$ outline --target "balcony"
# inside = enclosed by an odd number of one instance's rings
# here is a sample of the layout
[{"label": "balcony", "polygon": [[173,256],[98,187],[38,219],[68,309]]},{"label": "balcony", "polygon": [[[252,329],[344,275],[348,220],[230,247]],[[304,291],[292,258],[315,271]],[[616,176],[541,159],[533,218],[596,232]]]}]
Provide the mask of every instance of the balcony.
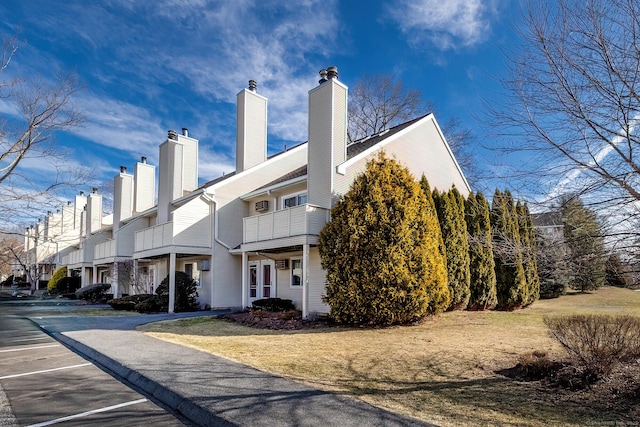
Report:
[{"label": "balcony", "polygon": [[282,210],[244,218],[243,221],[243,244],[304,235],[318,235],[320,231],[329,219],[330,210],[311,205],[305,204]]},{"label": "balcony", "polygon": [[166,247],[173,244],[173,222],[168,222],[163,224],[158,225],[139,231],[135,232],[135,252],[146,251]]},{"label": "balcony", "polygon": [[94,260],[99,260],[116,257],[116,241],[112,239],[102,243],[96,245],[94,249]]},{"label": "balcony", "polygon": [[138,253],[150,251],[160,251],[172,247],[180,247],[182,251],[200,253],[203,249],[207,249],[211,248],[211,230],[209,217],[206,216],[195,221],[171,221],[135,232],[134,252]]},{"label": "balcony", "polygon": [[62,263],[66,265],[74,265],[81,264],[88,261],[85,258],[85,252],[84,248],[82,249],[78,249],[68,253],[67,255],[63,257]]}]

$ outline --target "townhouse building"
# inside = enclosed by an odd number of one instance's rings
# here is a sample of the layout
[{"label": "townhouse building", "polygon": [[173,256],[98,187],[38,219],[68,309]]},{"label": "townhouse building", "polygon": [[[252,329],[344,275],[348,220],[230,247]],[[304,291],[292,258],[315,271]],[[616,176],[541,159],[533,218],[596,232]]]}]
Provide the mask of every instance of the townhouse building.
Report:
[{"label": "townhouse building", "polygon": [[170,292],[175,288],[174,273],[181,270],[197,280],[200,306],[204,308],[247,307],[256,299],[274,297],[291,299],[305,317],[329,311],[322,299],[325,287],[325,273],[321,266],[317,245],[319,232],[330,219],[330,210],[340,195],[345,193],[356,176],[364,171],[367,162],[382,150],[408,168],[417,180],[424,174],[433,188],[445,190],[455,185],[465,197],[470,188],[433,114],[428,114],[350,144],[347,138],[348,88],[340,81],[335,66],[321,71],[320,83],[308,92],[308,141],[267,157],[267,99],[258,93],[254,80],[237,95],[236,171],[198,186],[198,142],[184,128],[180,134],[171,130],[159,149],[157,200],[154,193],[156,170],[143,159],[136,164],[133,176],[123,166],[114,179],[114,211],[111,217],[101,216],[101,196],[94,191],[84,200],[77,198],[74,210],[80,213],[77,244],[72,251],[62,256],[61,261],[72,274],[81,275],[83,286],[95,282],[111,282],[113,294],[151,292],[168,275]]}]

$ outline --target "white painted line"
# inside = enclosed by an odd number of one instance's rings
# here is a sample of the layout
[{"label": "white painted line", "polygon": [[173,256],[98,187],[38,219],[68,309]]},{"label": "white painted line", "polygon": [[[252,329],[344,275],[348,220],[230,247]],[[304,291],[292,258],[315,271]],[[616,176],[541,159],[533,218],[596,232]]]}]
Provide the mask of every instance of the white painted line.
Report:
[{"label": "white painted line", "polygon": [[94,410],[78,414],[56,419],[53,420],[27,426],[28,427],[42,427],[70,420],[87,416],[116,409],[123,407],[145,402],[148,400],[145,398],[140,399],[115,405]]},{"label": "white painted line", "polygon": [[32,338],[28,338],[16,339],[12,340],[13,342],[30,341],[46,339],[50,338],[48,336],[44,335],[45,336],[41,336]]},{"label": "white painted line", "polygon": [[38,349],[49,348],[56,347],[60,347],[60,344],[51,344],[53,345],[48,345],[33,347],[22,348],[18,349],[0,350],[0,353],[12,352],[23,351]]},{"label": "white painted line", "polygon": [[83,364],[75,365],[64,367],[50,369],[46,370],[36,371],[18,374],[4,376],[0,377],[0,380],[19,377],[38,374],[45,373],[62,370],[71,369],[75,368],[88,366],[92,364],[90,363],[85,363]]}]

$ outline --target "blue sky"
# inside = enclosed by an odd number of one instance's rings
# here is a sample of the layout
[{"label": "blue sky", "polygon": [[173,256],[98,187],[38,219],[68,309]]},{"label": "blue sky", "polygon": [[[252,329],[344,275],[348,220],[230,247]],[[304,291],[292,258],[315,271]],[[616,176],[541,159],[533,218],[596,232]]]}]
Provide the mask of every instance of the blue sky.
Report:
[{"label": "blue sky", "polygon": [[[7,74],[49,80],[59,71],[75,70],[84,88],[73,100],[85,117],[84,125],[58,136],[58,143],[70,147],[76,162],[95,167],[96,183],[111,180],[121,164],[131,169],[140,156],[147,156],[150,163],[157,164],[158,146],[165,138],[168,129],[188,128],[191,136],[200,140],[200,177],[203,182],[235,169],[235,96],[252,78],[258,82],[258,92],[269,98],[269,153],[306,140],[307,124],[307,92],[317,84],[319,70],[330,65],[338,66],[340,80],[352,87],[364,74],[391,73],[408,87],[421,90],[425,98],[435,103],[441,124],[454,116],[479,136],[478,146],[485,145],[477,118],[482,116],[483,100],[491,102],[502,96],[497,80],[505,70],[504,50],[514,38],[513,28],[518,26],[519,6],[510,0],[483,0],[303,1],[111,0],[5,0],[0,3],[0,31],[6,36],[20,31],[19,37],[26,43],[15,56]],[[478,147],[478,162],[487,163],[495,155]],[[0,114],[10,114],[10,109],[0,107]]]}]

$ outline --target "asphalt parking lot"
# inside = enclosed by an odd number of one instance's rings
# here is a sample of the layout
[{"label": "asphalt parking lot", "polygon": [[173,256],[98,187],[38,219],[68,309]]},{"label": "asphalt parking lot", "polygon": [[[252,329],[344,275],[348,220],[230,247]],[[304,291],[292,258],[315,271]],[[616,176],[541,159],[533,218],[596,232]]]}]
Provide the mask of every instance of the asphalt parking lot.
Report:
[{"label": "asphalt parking lot", "polygon": [[0,426],[43,426],[59,424],[67,426],[135,426],[139,425],[176,426],[185,424],[144,396],[123,384],[62,345],[43,332],[32,322],[20,316],[20,309],[0,305]]}]

